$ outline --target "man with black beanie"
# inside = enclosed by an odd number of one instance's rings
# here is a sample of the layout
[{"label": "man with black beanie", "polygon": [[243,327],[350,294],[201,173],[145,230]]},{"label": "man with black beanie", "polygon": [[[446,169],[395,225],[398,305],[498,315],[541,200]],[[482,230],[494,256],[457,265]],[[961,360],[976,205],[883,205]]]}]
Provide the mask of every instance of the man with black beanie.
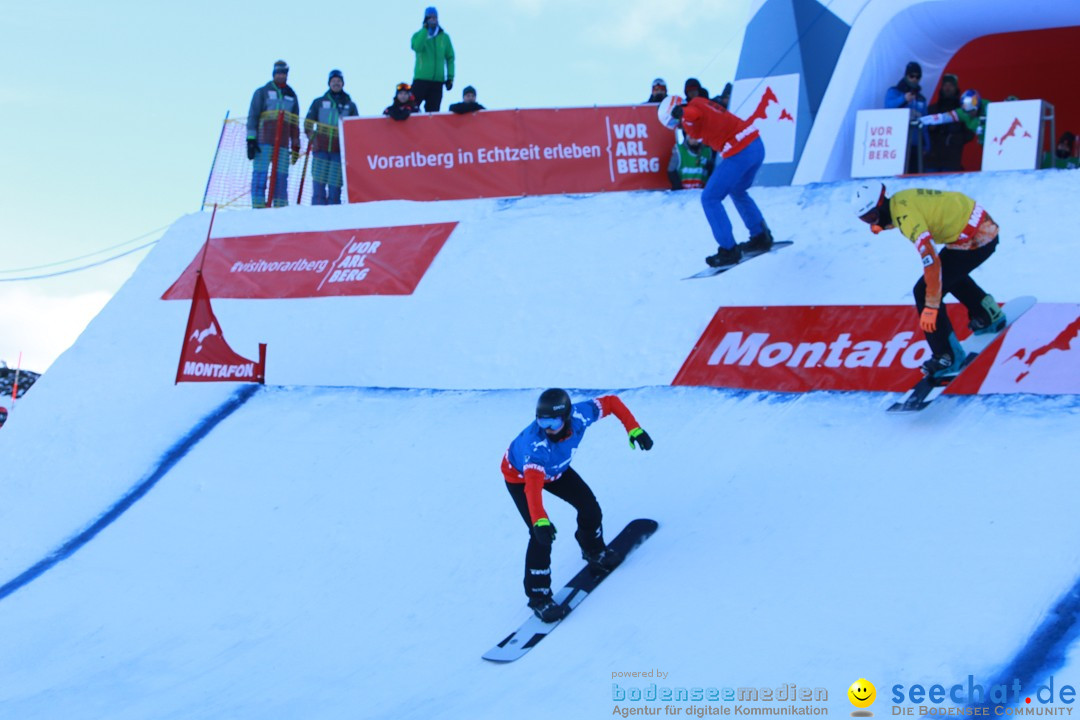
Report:
[{"label": "man with black beanie", "polygon": [[476,101],[477,90],[471,85],[465,87],[463,91],[463,101],[458,103],[451,104],[448,109],[455,114],[465,114],[485,109],[485,107]]},{"label": "man with black beanie", "polygon": [[[272,164],[275,144],[278,148],[272,205],[276,207],[288,205],[288,177],[291,145],[291,162],[296,163],[300,152],[299,125],[299,105],[296,93],[287,83],[289,68],[285,60],[277,60],[273,67],[271,81],[257,89],[252,96],[247,119],[247,156],[253,163],[251,193],[252,207],[263,208],[267,206],[267,177]],[[284,112],[282,128],[278,135],[278,116]]]},{"label": "man with black beanie", "polygon": [[344,81],[342,70],[334,69],[329,72],[328,82],[329,90],[313,102],[305,119],[304,128],[314,155],[312,170],[312,205],[341,204],[342,175],[341,152],[339,133],[339,118],[359,116],[357,106],[343,89]]}]

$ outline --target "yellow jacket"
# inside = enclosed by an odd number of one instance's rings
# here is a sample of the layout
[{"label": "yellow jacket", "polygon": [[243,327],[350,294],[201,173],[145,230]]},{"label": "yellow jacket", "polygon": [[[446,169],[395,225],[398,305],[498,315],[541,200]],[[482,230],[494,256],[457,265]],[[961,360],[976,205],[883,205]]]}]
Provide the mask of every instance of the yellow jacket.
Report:
[{"label": "yellow jacket", "polygon": [[981,206],[963,193],[923,189],[908,189],[896,193],[888,200],[893,224],[912,241],[920,255],[927,285],[926,306],[936,308],[941,307],[942,295],[941,263],[933,244],[938,243],[954,250],[971,250],[985,245],[997,237],[999,228]]}]

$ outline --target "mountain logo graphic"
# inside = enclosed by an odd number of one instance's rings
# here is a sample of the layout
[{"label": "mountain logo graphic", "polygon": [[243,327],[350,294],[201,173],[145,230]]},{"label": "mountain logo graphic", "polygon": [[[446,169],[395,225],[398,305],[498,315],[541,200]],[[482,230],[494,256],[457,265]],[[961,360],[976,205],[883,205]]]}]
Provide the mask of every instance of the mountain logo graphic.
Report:
[{"label": "mountain logo graphic", "polygon": [[[1031,134],[1025,129],[1017,117],[1015,117],[1008,130],[998,138],[994,138],[993,142],[997,143],[998,147],[998,155],[1002,154],[1005,141],[1011,138],[1016,137],[1031,138]],[[1018,135],[1019,130],[1023,132],[1023,135]]]},{"label": "mountain logo graphic", "polygon": [[189,338],[189,342],[195,341],[198,344],[195,351],[196,353],[200,352],[207,337],[212,336],[217,336],[218,332],[215,324],[212,320],[210,326],[205,329],[201,330],[198,329],[194,330]]}]

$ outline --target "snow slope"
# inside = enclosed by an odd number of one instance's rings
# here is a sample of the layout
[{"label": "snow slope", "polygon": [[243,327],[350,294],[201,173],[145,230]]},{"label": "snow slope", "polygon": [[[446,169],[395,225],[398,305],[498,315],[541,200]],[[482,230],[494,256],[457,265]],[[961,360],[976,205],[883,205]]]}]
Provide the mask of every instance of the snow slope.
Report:
[{"label": "snow slope", "polygon": [[[695,193],[646,193],[429,204],[402,203],[220,214],[214,236],[455,220],[461,222],[413,296],[277,301],[214,301],[231,346],[249,356],[257,341],[269,342],[268,387],[172,385],[188,304],[157,299],[195,254],[206,233],[207,215],[182,218],[72,348],[41,378],[0,435],[0,665],[0,717],[35,718],[496,718],[527,713],[579,718],[612,716],[612,672],[661,669],[669,686],[825,687],[831,714],[849,712],[845,688],[861,676],[878,684],[877,713],[888,713],[889,685],[990,679],[1033,646],[1030,678],[1080,682],[1071,653],[1062,668],[1032,634],[1077,580],[1076,469],[1080,439],[1080,400],[1074,397],[949,397],[917,417],[887,415],[893,395],[841,393],[786,395],[667,386],[719,304],[904,303],[920,268],[907,242],[895,233],[872,237],[848,213],[849,184],[753,190],[778,238],[794,238],[796,246],[710,281],[681,282],[712,249]],[[526,533],[497,472],[506,443],[529,421],[538,388],[558,384],[579,399],[616,389],[658,443],[652,453],[631,452],[616,420],[593,427],[573,463],[602,501],[609,535],[634,516],[656,517],[659,532],[529,657],[505,667],[478,658],[525,616],[520,580]],[[1046,302],[1076,302],[1074,225],[1080,174],[1048,171],[922,179],[919,185],[963,190],[980,199],[1003,227],[1003,245],[977,277],[1000,298],[1033,293]],[[572,510],[554,498],[548,506],[560,533],[553,558],[556,583],[577,571]]]}]

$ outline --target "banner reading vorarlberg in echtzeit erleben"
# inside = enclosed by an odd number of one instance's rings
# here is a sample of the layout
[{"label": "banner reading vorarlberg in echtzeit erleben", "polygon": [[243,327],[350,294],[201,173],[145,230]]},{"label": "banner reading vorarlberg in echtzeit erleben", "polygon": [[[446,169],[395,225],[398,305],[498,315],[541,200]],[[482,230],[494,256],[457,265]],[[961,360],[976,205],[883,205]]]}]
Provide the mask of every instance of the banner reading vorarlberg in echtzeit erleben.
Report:
[{"label": "banner reading vorarlberg in echtzeit erleben", "polygon": [[415,115],[402,122],[385,117],[347,119],[342,124],[347,194],[349,203],[391,199],[437,200],[669,188],[666,170],[675,142],[675,134],[658,123],[655,104],[650,105],[557,109],[483,111],[466,115],[441,114]]}]

